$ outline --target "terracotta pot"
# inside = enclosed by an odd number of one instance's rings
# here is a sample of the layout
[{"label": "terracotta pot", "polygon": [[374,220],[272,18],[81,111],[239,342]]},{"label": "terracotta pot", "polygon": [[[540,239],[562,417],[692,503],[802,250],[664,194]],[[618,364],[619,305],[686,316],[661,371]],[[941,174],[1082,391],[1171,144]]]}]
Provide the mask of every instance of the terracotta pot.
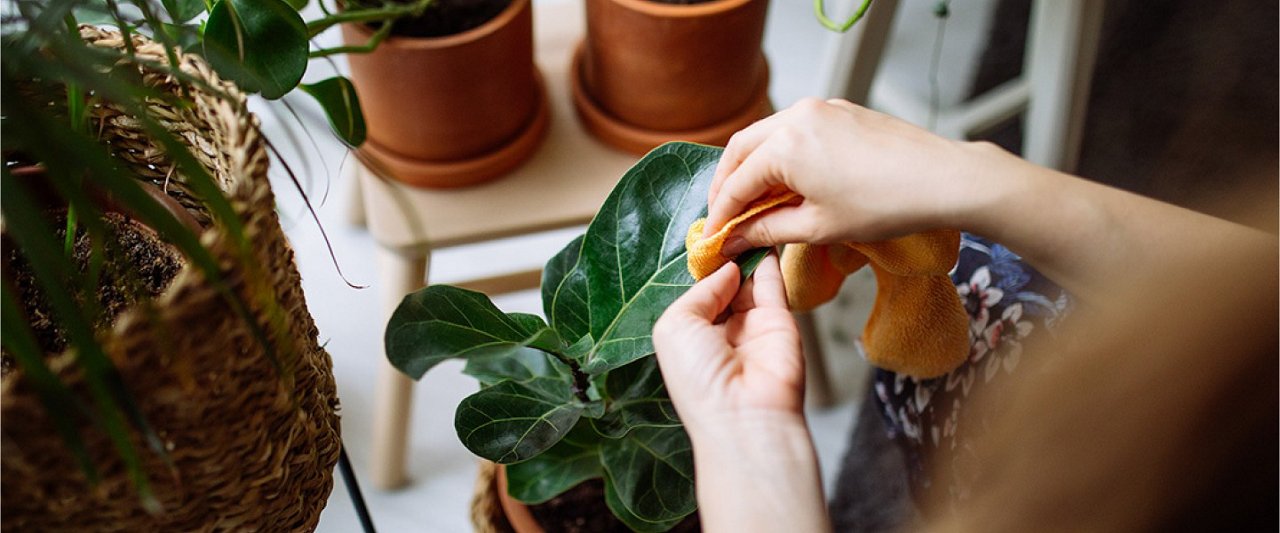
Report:
[{"label": "terracotta pot", "polygon": [[[549,122],[544,84],[533,62],[532,15],[531,0],[513,0],[508,7],[483,25],[454,35],[423,38],[390,36],[373,53],[347,55],[367,124],[368,138],[358,153],[362,159],[377,171],[418,187],[458,187],[494,179],[518,166],[533,153],[544,136]],[[372,33],[365,25],[342,25],[347,44],[364,44]]]},{"label": "terracotta pot", "polygon": [[544,530],[533,516],[527,505],[510,496],[507,490],[507,477],[504,465],[498,465],[497,470],[497,477],[499,501],[505,515],[513,530],[517,533],[544,533]]},{"label": "terracotta pot", "polygon": [[587,31],[574,59],[573,75],[574,103],[585,126],[604,141],[634,152],[644,152],[662,142],[676,139],[723,145],[731,134],[768,113],[768,67],[761,46],[768,0],[720,0],[694,5],[674,5],[645,0],[586,0]]}]

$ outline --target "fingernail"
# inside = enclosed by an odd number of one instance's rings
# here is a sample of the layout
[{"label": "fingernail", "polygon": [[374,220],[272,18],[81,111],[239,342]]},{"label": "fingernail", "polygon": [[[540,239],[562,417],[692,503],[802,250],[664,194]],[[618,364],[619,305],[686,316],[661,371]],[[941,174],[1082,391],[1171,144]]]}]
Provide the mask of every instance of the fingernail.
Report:
[{"label": "fingernail", "polygon": [[727,239],[721,250],[721,255],[732,259],[751,248],[751,245],[743,238],[739,236],[734,236]]}]

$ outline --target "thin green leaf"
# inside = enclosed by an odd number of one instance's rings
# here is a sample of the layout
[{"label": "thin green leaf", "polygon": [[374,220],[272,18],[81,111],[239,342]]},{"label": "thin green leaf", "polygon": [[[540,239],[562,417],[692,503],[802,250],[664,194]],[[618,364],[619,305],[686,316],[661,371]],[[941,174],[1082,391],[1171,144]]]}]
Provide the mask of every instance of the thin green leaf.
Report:
[{"label": "thin green leaf", "polygon": [[365,122],[354,86],[346,77],[337,76],[312,84],[302,84],[300,88],[315,99],[324,111],[335,134],[349,146],[358,148],[366,138]]},{"label": "thin green leaf", "polygon": [[[13,355],[26,378],[36,392],[52,424],[91,484],[96,485],[101,479],[89,456],[75,421],[81,418],[71,392],[52,372],[46,364],[43,352],[39,347],[34,335],[7,282],[0,284],[0,302],[3,306],[0,316],[0,337],[6,350]],[[4,179],[11,179],[6,170]]]},{"label": "thin green leaf", "polygon": [[0,180],[0,199],[9,233],[21,248],[54,312],[77,356],[77,361],[83,369],[103,427],[123,461],[145,506],[152,510],[158,510],[158,502],[151,493],[149,481],[142,469],[140,456],[129,438],[124,419],[125,402],[131,402],[131,396],[123,387],[110,361],[95,338],[91,320],[84,315],[79,302],[66,285],[66,280],[73,278],[69,261],[60,252],[59,243],[37,209],[38,204],[29,193],[5,172],[5,179]]}]

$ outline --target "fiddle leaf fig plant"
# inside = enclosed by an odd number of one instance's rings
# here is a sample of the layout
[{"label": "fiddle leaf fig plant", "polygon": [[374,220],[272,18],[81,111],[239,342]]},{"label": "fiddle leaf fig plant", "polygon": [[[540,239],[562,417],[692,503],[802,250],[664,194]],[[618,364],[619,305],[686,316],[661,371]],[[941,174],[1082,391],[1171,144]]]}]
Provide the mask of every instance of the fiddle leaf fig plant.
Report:
[{"label": "fiddle leaf fig plant", "polygon": [[[478,379],[482,389],[460,402],[454,422],[461,442],[476,455],[506,465],[510,495],[529,503],[542,503],[588,479],[603,478],[607,505],[622,522],[638,531],[666,531],[696,510],[691,445],[664,387],[651,340],[652,326],[664,310],[695,282],[686,268],[685,234],[689,226],[706,212],[706,195],[721,149],[686,143],[669,143],[650,152],[623,176],[586,231],[546,263],[541,290],[545,317],[500,311],[484,295],[450,286],[430,286],[406,297],[390,319],[385,340],[391,364],[416,379],[446,358],[465,359],[464,372]],[[769,250],[759,248],[738,258],[748,276]]]}]

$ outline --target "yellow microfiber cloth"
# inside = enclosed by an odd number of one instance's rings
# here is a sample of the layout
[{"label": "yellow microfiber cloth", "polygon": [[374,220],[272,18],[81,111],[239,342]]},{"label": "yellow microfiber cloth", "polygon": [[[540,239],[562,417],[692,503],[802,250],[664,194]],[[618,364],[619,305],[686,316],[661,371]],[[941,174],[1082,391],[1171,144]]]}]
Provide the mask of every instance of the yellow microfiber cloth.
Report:
[{"label": "yellow microfiber cloth", "polygon": [[[829,245],[790,244],[785,247],[781,263],[788,300],[793,311],[807,311],[834,298],[846,276],[869,264],[877,277],[877,297],[862,336],[869,362],[882,368],[920,378],[944,375],[962,364],[969,354],[968,317],[948,275],[958,256],[960,233],[953,230],[935,230],[875,243],[848,242]],[[704,218],[695,221],[687,233],[688,267],[693,277],[700,280],[714,272],[730,260],[720,254],[726,238],[741,223],[757,215],[800,198],[796,193],[788,191],[756,202],[714,234],[703,239]]]}]

